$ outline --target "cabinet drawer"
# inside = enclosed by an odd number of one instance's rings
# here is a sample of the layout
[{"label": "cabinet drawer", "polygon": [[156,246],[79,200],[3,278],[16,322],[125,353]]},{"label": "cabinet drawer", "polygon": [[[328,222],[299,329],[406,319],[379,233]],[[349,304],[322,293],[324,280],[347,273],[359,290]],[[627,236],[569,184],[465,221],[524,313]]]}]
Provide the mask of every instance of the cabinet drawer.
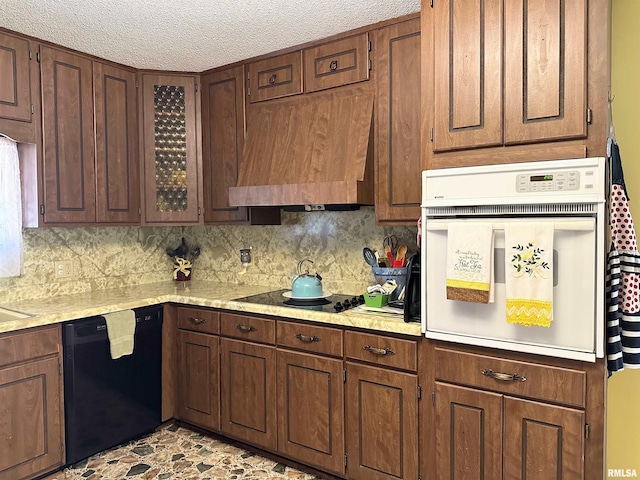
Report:
[{"label": "cabinet drawer", "polygon": [[435,348],[435,377],[439,380],[505,393],[581,407],[585,407],[586,383],[586,373],[578,370],[503,359],[489,356],[460,352],[443,348]]},{"label": "cabinet drawer", "polygon": [[221,313],[221,335],[245,340],[255,342],[271,344],[275,344],[275,321],[251,316],[226,313]]},{"label": "cabinet drawer", "polygon": [[40,329],[15,332],[0,336],[0,367],[30,359],[58,353],[60,344],[60,326],[53,326]]},{"label": "cabinet drawer", "polygon": [[347,331],[345,334],[345,355],[346,357],[386,366],[417,372],[417,341],[413,340],[406,340],[380,335]]},{"label": "cabinet drawer", "polygon": [[362,34],[304,50],[304,79],[306,92],[311,92],[367,80],[369,76],[369,47],[368,33]]},{"label": "cabinet drawer", "polygon": [[277,342],[278,346],[282,346],[339,357],[343,356],[343,343],[342,330],[334,328],[311,325],[282,321],[278,321],[277,328]]},{"label": "cabinet drawer", "polygon": [[249,98],[250,103],[273,99],[296,94],[302,93],[302,55],[301,51],[296,51],[291,53],[254,62],[248,65],[250,93]]},{"label": "cabinet drawer", "polygon": [[206,333],[217,334],[219,333],[219,312],[205,309],[189,308],[178,308],[178,328],[181,329]]}]

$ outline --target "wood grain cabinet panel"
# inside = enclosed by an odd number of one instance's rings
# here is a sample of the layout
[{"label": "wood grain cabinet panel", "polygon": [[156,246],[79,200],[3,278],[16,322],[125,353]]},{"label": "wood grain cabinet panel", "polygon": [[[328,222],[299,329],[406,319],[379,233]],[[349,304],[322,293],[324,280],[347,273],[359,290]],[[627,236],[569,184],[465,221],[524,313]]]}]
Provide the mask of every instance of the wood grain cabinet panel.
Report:
[{"label": "wood grain cabinet panel", "polygon": [[99,223],[140,224],[140,196],[137,98],[136,77],[134,72],[95,62],[93,66],[95,107],[96,143],[95,161],[96,165],[96,218]]},{"label": "wood grain cabinet panel", "polygon": [[30,48],[29,41],[15,36],[0,32],[0,118],[25,122],[30,122],[32,115],[31,106],[32,108],[30,80]]},{"label": "wood grain cabinet panel", "polygon": [[276,396],[276,385],[273,381],[276,377],[276,351],[275,347],[222,338],[221,343],[221,429],[224,433],[243,441],[273,451],[277,449]]},{"label": "wood grain cabinet panel", "polygon": [[559,0],[542,2],[519,0],[504,2],[505,28],[505,144],[547,140],[554,140],[586,137],[587,131],[586,117],[587,101],[587,0],[577,0],[566,2]]},{"label": "wood grain cabinet panel", "polygon": [[436,442],[435,464],[436,475],[439,480],[478,479],[493,479],[498,480],[502,478],[502,469],[503,451],[502,444],[503,395],[436,382],[435,390],[436,400],[435,432]]},{"label": "wood grain cabinet panel", "polygon": [[204,222],[210,224],[248,223],[249,209],[244,207],[230,207],[228,188],[237,186],[238,170],[244,144],[244,96],[243,67],[237,67],[210,74],[202,77],[203,178],[204,182]]},{"label": "wood grain cabinet panel", "polygon": [[144,223],[175,224],[199,224],[200,197],[198,184],[199,168],[197,139],[196,76],[161,75],[143,74],[142,81],[144,167]]},{"label": "wood grain cabinet panel", "polygon": [[280,55],[248,64],[247,68],[249,83],[249,99],[250,103],[258,102],[302,93],[302,51],[296,51],[286,54]]},{"label": "wood grain cabinet panel", "polygon": [[376,193],[375,210],[377,222],[415,222],[420,215],[421,189],[421,112],[420,108],[421,84],[420,68],[421,56],[420,19],[416,18],[408,21],[382,28],[376,32],[375,43],[377,74],[376,73],[377,103]]},{"label": "wood grain cabinet panel", "polygon": [[584,479],[584,439],[585,419],[583,411],[506,397],[505,400],[504,479],[531,480],[580,480]]},{"label": "wood grain cabinet panel", "polygon": [[201,333],[178,330],[178,361],[180,366],[179,370],[178,413],[180,419],[192,423],[215,430],[220,430],[220,420],[219,401],[220,397],[219,384],[219,337]]},{"label": "wood grain cabinet panel", "polygon": [[0,419],[0,453],[0,480],[19,480],[37,477],[62,465],[64,461],[63,424],[60,341],[60,329],[55,327],[2,336],[0,348],[4,347],[10,355],[3,363],[8,366],[0,368]]},{"label": "wood grain cabinet panel", "polygon": [[219,333],[219,323],[220,313],[214,310],[186,307],[177,307],[178,324],[178,328],[181,329],[204,333],[217,334]]},{"label": "wood grain cabinet panel", "polygon": [[343,364],[342,359],[325,358],[317,355],[278,350],[277,355],[278,439],[278,451],[300,462],[340,475],[344,475],[344,413]]},{"label": "wood grain cabinet panel", "polygon": [[41,60],[44,156],[43,162],[44,194],[44,223],[94,223],[96,219],[96,201],[93,118],[94,120],[92,62],[88,58],[44,46],[41,49]]},{"label": "wood grain cabinet panel", "polygon": [[304,92],[311,92],[354,83],[369,80],[369,41],[368,32],[359,35],[342,39],[329,43],[310,48],[304,50]]},{"label": "wood grain cabinet panel", "polygon": [[220,320],[220,329],[221,335],[259,343],[275,344],[276,332],[276,322],[271,319],[261,318],[248,315],[244,315],[222,312]]},{"label": "wood grain cabinet panel", "polygon": [[357,480],[418,480],[417,375],[346,362],[347,376],[346,396],[347,466],[347,478]]}]

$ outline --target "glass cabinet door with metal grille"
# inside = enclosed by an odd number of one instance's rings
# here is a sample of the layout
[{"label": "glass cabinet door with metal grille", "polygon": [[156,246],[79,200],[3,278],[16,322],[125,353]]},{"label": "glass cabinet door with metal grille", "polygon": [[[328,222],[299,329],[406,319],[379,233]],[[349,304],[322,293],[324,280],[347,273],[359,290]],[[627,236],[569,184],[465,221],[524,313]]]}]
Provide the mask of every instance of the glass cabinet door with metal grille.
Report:
[{"label": "glass cabinet door with metal grille", "polygon": [[196,121],[196,76],[146,75],[142,77],[143,99],[144,177],[145,223],[183,224],[198,223],[199,219],[198,171]]}]

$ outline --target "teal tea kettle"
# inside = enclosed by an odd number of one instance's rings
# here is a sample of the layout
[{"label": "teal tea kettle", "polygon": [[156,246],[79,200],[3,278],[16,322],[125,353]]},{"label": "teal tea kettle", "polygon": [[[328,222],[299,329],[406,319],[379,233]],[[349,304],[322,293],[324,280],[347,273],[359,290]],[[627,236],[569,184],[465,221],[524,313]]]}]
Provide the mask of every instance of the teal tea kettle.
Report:
[{"label": "teal tea kettle", "polygon": [[292,284],[292,298],[319,298],[323,296],[322,279],[320,275],[316,273],[310,274],[308,268],[303,271],[303,266],[305,263],[314,264],[313,260],[305,259],[298,262],[297,267],[297,273]]}]

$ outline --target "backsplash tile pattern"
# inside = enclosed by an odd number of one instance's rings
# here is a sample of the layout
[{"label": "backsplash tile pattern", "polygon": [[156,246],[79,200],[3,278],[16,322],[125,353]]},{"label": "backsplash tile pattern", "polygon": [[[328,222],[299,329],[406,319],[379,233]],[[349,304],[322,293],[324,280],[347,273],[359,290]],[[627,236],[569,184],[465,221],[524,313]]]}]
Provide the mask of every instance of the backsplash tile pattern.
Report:
[{"label": "backsplash tile pattern", "polygon": [[[297,262],[305,257],[313,260],[326,290],[347,293],[360,293],[374,278],[361,256],[364,245],[381,249],[384,235],[393,233],[414,252],[417,247],[415,241],[416,227],[376,227],[373,207],[365,207],[355,212],[320,212],[302,213],[282,212],[282,225],[274,226],[125,227],[49,228],[24,229],[25,271],[21,277],[0,280],[0,303],[4,303],[52,296],[149,283],[171,278],[173,272],[171,259],[164,253],[167,246],[175,248],[183,235],[190,246],[199,245],[202,253],[196,260],[192,275],[196,279],[284,288],[290,286],[289,275],[294,273]],[[55,278],[54,261],[71,260],[73,264],[73,276],[66,278]],[[239,249],[252,246],[252,264],[243,274],[239,257]]]}]

